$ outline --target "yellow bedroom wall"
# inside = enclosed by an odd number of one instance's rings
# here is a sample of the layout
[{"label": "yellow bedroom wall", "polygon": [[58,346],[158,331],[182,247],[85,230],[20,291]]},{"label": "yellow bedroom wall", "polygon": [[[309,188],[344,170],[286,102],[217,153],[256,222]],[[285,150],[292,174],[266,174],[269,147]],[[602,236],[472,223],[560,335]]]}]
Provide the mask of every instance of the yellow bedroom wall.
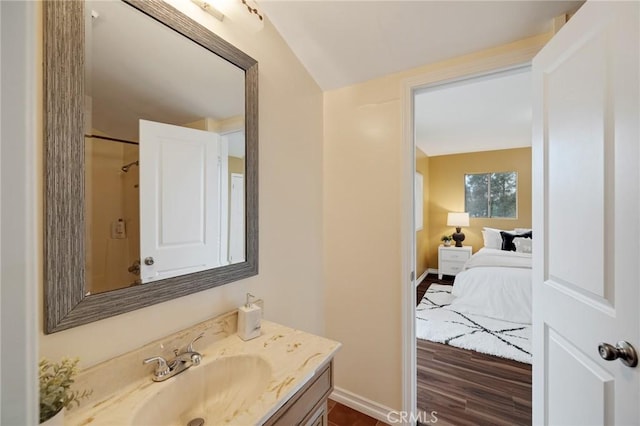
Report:
[{"label": "yellow bedroom wall", "polygon": [[454,233],[456,228],[446,227],[447,213],[451,211],[465,211],[465,198],[464,175],[474,173],[503,172],[514,171],[518,172],[517,195],[517,219],[470,218],[470,226],[462,229],[465,236],[464,245],[471,245],[474,253],[483,246],[482,228],[486,226],[500,229],[531,228],[532,214],[531,147],[520,148],[429,157],[429,220],[427,244],[428,268],[438,269],[438,248],[442,235]]},{"label": "yellow bedroom wall", "polygon": [[429,219],[430,215],[429,208],[429,159],[424,152],[416,147],[416,171],[423,175],[423,192],[422,196],[423,210],[423,229],[416,232],[416,277],[420,277],[428,268],[428,251]]}]

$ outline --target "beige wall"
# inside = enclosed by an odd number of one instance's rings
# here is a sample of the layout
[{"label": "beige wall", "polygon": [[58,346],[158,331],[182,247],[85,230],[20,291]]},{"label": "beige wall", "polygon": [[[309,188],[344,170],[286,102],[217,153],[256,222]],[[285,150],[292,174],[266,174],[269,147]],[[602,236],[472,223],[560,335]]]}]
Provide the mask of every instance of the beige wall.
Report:
[{"label": "beige wall", "polygon": [[402,152],[403,146],[402,96],[404,83],[428,74],[431,81],[486,70],[517,64],[530,59],[551,36],[547,34],[430,65],[324,93],[324,242],[326,293],[326,336],[343,342],[343,348],[337,356],[335,379],[336,386],[397,410],[401,405],[402,332],[401,327],[402,312],[401,245],[403,174]]},{"label": "beige wall", "polygon": [[341,341],[344,346],[336,358],[335,377],[336,386],[390,407],[400,407],[401,366],[400,361],[401,350],[400,305],[400,239],[401,165],[400,146],[401,110],[398,81],[394,79],[383,79],[325,93],[324,121],[324,181],[326,306],[326,328],[328,337]]},{"label": "beige wall", "polygon": [[125,286],[133,282],[135,278],[128,273],[127,268],[129,261],[129,239],[113,239],[111,233],[112,223],[121,219],[125,220],[124,205],[125,201],[124,184],[124,175],[120,169],[125,163],[124,144],[93,138],[85,138],[86,163],[85,174],[85,184],[87,204],[85,215],[90,238],[86,241],[88,250],[86,263],[87,291],[96,293],[108,291]]},{"label": "beige wall", "polygon": [[248,33],[230,21],[219,22],[187,0],[171,0],[174,5],[259,61],[260,96],[259,100],[260,128],[260,207],[260,260],[258,276],[51,335],[40,335],[40,355],[56,358],[66,355],[80,356],[84,367],[125,352],[166,335],[240,306],[247,291],[265,300],[265,318],[314,333],[324,334],[322,199],[322,92],[267,20],[262,31],[254,34]]},{"label": "beige wall", "polygon": [[423,175],[423,192],[422,196],[423,210],[423,229],[416,232],[416,277],[420,277],[428,268],[429,255],[428,248],[429,224],[430,211],[429,210],[429,188],[430,184],[429,165],[429,158],[420,149],[416,148],[416,171]]},{"label": "beige wall", "polygon": [[465,236],[464,245],[472,246],[474,253],[483,246],[482,228],[486,226],[501,229],[530,228],[532,223],[532,189],[531,148],[511,149],[429,157],[429,204],[430,218],[428,227],[429,231],[427,240],[429,267],[438,269],[437,249],[440,243],[441,236],[455,232],[454,228],[446,226],[448,211],[465,211],[465,200],[464,175],[472,173],[505,172],[512,171],[518,172],[517,202],[518,210],[516,219],[504,219],[470,218],[470,226],[462,229]]}]

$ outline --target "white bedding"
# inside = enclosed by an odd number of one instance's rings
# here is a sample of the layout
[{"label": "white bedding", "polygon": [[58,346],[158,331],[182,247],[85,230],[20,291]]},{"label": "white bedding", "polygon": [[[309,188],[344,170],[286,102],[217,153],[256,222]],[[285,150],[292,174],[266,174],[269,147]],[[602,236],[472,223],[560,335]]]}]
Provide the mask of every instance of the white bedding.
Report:
[{"label": "white bedding", "polygon": [[470,313],[517,323],[531,324],[531,254],[526,254],[487,248],[483,248],[471,257],[465,266],[464,270],[457,275],[455,279],[452,294],[455,298],[451,303],[451,307],[460,312]]},{"label": "white bedding", "polygon": [[452,289],[450,285],[431,284],[416,310],[416,336],[420,339],[432,341],[514,360],[531,364],[531,326],[527,324],[517,324],[480,315],[457,312],[450,304],[454,298],[451,294]]},{"label": "white bedding", "polygon": [[507,251],[498,249],[486,248],[487,247],[481,249],[470,258],[465,265],[463,269],[468,269],[480,267],[493,267],[520,268],[531,269],[532,258],[530,253],[523,253],[512,251]]}]

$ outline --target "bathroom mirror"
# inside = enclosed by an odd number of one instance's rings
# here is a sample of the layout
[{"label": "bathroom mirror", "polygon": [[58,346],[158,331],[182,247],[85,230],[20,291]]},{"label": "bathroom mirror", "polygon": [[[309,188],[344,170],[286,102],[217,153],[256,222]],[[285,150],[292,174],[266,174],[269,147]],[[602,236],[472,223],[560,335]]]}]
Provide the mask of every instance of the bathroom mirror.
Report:
[{"label": "bathroom mirror", "polygon": [[257,158],[258,153],[257,106],[257,62],[164,2],[123,0],[118,2],[88,1],[45,2],[45,80],[45,331],[51,333],[192,293],[258,274]]}]

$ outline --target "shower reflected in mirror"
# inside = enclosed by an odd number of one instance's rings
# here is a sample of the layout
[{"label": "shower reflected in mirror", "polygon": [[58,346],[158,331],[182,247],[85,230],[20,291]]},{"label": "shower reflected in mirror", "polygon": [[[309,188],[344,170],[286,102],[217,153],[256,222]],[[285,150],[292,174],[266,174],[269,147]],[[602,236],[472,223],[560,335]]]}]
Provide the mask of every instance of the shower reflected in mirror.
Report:
[{"label": "shower reflected in mirror", "polygon": [[[87,1],[85,5],[85,227],[86,233],[85,294],[101,293],[233,264],[245,261],[245,77],[242,69],[215,55],[123,2]],[[142,122],[152,122],[161,130],[158,135],[144,138]],[[192,143],[190,136],[199,133],[201,142]],[[140,261],[152,257],[153,265]],[[182,64],[199,64],[187,69]]]},{"label": "shower reflected in mirror", "polygon": [[123,166],[122,166],[121,170],[125,173],[129,172],[129,169],[133,166],[139,166],[139,161],[137,160],[132,162],[131,162]]}]

